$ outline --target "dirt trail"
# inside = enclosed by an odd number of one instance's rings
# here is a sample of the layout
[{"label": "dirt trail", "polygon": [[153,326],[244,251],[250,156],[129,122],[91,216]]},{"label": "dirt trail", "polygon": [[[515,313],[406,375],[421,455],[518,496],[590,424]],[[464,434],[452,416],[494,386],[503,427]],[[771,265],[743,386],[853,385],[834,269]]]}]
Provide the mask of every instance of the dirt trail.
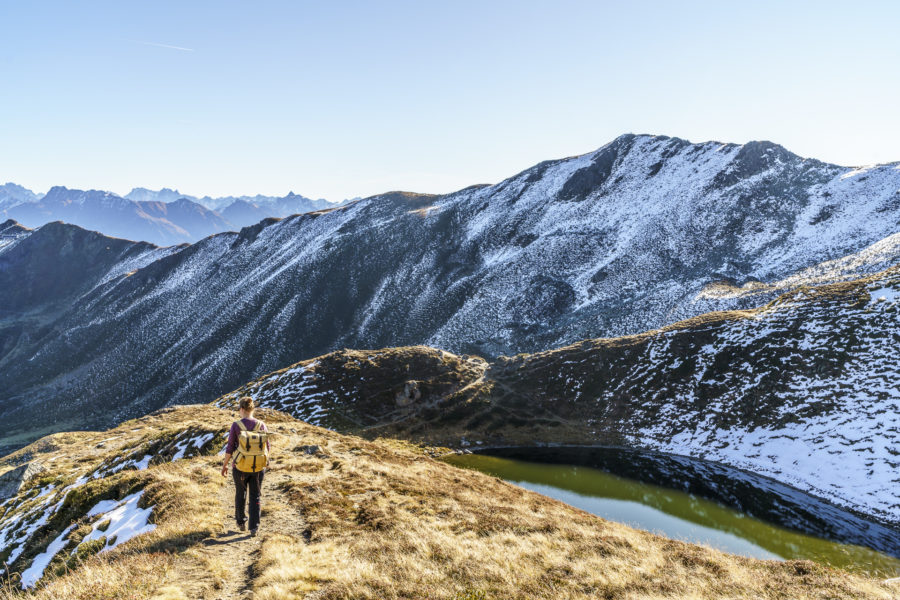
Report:
[{"label": "dirt trail", "polygon": [[255,565],[259,558],[261,545],[274,533],[290,536],[300,541],[305,527],[303,517],[290,503],[279,485],[289,476],[279,471],[277,466],[273,466],[265,473],[262,486],[261,515],[258,537],[252,538],[248,529],[240,532],[234,518],[234,484],[230,472],[223,482],[218,494],[223,509],[223,532],[202,541],[201,546],[213,564],[222,564],[224,568],[222,585],[209,596],[218,600],[240,600],[253,598],[252,585]]}]

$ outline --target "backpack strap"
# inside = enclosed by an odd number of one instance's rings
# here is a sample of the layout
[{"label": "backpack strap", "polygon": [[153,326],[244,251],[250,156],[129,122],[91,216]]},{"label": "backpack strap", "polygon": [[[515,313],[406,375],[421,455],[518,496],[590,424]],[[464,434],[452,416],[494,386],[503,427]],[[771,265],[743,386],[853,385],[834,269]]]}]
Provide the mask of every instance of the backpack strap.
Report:
[{"label": "backpack strap", "polygon": [[[241,419],[237,419],[236,423],[242,432],[246,432],[247,428]],[[241,438],[245,436],[238,436],[237,443],[237,447],[236,452],[240,452],[241,448]]]},{"label": "backpack strap", "polygon": [[[259,445],[259,450],[264,452],[268,455],[268,441],[264,442],[261,435],[258,441]],[[257,423],[253,431],[262,431],[265,424],[261,420],[257,420]],[[254,467],[255,469],[255,462]]]}]

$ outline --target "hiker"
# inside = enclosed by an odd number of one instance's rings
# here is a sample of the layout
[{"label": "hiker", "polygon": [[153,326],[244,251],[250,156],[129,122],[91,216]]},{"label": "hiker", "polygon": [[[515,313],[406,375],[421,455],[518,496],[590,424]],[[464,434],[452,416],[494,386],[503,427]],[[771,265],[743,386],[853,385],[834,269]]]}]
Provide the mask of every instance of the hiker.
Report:
[{"label": "hiker", "polygon": [[226,476],[228,464],[236,452],[232,472],[236,488],[235,495],[235,517],[240,531],[245,531],[245,495],[249,486],[249,527],[251,536],[256,536],[260,518],[261,486],[267,462],[269,446],[267,429],[265,423],[253,418],[255,404],[252,397],[246,396],[239,399],[239,413],[240,419],[232,423],[228,439],[225,458],[221,473],[223,477]]}]

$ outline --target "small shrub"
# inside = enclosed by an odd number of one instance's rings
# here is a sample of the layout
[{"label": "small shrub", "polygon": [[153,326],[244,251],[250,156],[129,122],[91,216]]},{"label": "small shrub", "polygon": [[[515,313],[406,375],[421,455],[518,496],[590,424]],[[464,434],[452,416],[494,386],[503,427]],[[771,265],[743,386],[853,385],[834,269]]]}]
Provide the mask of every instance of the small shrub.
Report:
[{"label": "small shrub", "polygon": [[458,592],[454,599],[455,600],[488,600],[487,594],[482,590],[473,590],[468,588],[462,592]]},{"label": "small shrub", "polygon": [[[97,539],[82,543],[76,547],[74,554],[66,561],[65,565],[68,570],[72,570],[80,564],[96,554],[105,547],[107,541],[105,536]],[[60,575],[63,573],[56,573]]]}]

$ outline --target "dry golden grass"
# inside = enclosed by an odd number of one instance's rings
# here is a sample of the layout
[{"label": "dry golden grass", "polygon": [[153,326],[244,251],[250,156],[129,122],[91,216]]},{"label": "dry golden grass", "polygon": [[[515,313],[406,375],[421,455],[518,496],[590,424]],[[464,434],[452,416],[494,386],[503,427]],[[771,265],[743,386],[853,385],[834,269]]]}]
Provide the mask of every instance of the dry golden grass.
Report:
[{"label": "dry golden grass", "polygon": [[299,443],[320,445],[325,455],[286,454],[279,468],[292,475],[282,486],[305,518],[310,542],[286,537],[275,538],[272,549],[264,545],[255,586],[256,597],[276,600],[301,597],[300,592],[316,589],[316,599],[428,598],[439,599],[479,598],[564,599],[591,598],[892,598],[890,589],[882,583],[803,561],[783,562],[753,560],[663,538],[602,519],[480,473],[461,470],[428,458],[422,450],[403,443],[370,442],[308,427],[296,436]]},{"label": "dry golden grass", "polygon": [[[216,494],[222,483],[209,466],[214,457],[198,457],[194,459],[163,463],[141,472],[126,470],[109,477],[93,481],[70,493],[70,500],[76,507],[89,508],[100,498],[109,496],[113,490],[145,489],[140,505],[154,507],[151,519],[157,526],[153,532],[138,537],[110,552],[88,557],[71,572],[62,563],[68,552],[60,552],[50,564],[38,589],[27,593],[29,597],[48,599],[178,598],[176,591],[194,599],[214,585],[214,573],[193,550],[199,541],[221,529],[222,513]],[[157,438],[175,434],[185,429],[209,424],[208,419],[197,419],[198,414],[208,417],[208,410],[191,408],[179,412],[179,418],[151,417],[128,422],[109,432],[81,432],[52,435],[53,445],[41,441],[23,450],[53,468],[40,476],[47,479],[64,474],[69,478],[89,473],[116,453],[125,451]],[[0,593],[0,600],[22,597],[17,577],[12,576]]]},{"label": "dry golden grass", "polygon": [[0,590],[0,599],[9,600],[24,597],[46,600],[140,600],[151,598],[158,581],[162,580],[171,569],[173,564],[173,557],[160,553],[122,554],[113,552],[95,557],[83,564],[74,572],[55,579],[48,585],[36,591],[24,593],[19,590],[17,585],[10,583]]},{"label": "dry golden grass", "polygon": [[[158,527],[109,553],[88,558],[72,572],[50,577],[26,597],[87,599],[122,598],[166,600],[251,597],[259,600],[316,599],[553,599],[760,598],[764,599],[897,598],[900,587],[804,561],[776,562],[737,557],[703,547],[674,541],[611,522],[480,473],[459,469],[430,458],[432,450],[393,440],[368,441],[309,426],[270,410],[262,415],[276,435],[272,463],[264,484],[261,542],[246,563],[253,574],[249,589],[236,589],[232,553],[240,548],[217,540],[227,519],[227,489],[218,473],[220,457],[202,456],[120,476],[140,479]],[[77,434],[99,440],[121,435],[117,448],[132,448],[140,437],[161,435],[173,427],[228,427],[232,414],[210,407],[182,407],[172,413],[126,424],[105,434]],[[60,435],[53,452],[70,453],[64,460],[88,470],[105,458]],[[0,592],[0,600],[23,596],[9,585]],[[310,456],[299,450],[300,445],[318,445],[321,451]]]}]

